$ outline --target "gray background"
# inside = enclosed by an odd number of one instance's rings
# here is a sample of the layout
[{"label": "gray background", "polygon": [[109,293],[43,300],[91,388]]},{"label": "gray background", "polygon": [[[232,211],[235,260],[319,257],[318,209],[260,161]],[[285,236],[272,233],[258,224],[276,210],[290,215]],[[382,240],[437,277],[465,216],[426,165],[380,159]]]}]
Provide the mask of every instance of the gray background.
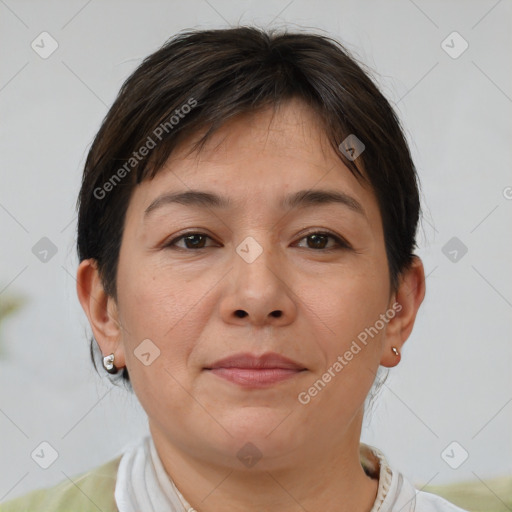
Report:
[{"label": "gray background", "polygon": [[[512,472],[512,346],[510,334],[512,315],[512,184],[511,161],[512,66],[510,61],[512,1],[309,1],[305,0],[247,1],[210,0],[170,1],[30,1],[0,0],[1,107],[0,188],[0,301],[13,294],[28,298],[25,307],[2,323],[0,333],[3,350],[0,362],[0,501],[61,480],[111,459],[148,431],[145,415],[135,398],[96,375],[89,360],[87,336],[90,330],[75,293],[75,203],[86,153],[94,135],[124,80],[142,60],[179,29],[247,24],[313,27],[339,39],[371,68],[384,93],[394,103],[405,126],[422,183],[424,218],[419,236],[420,250],[427,271],[427,296],[399,366],[393,370],[364,429],[362,440],[380,448],[416,485],[485,479]],[[51,56],[43,60],[30,46],[43,30],[49,32],[60,46]],[[45,440],[59,453],[57,460],[45,471],[29,455]],[[453,59],[440,44],[455,30],[469,43],[468,50]],[[31,251],[41,237],[49,237],[58,252],[44,264]],[[450,238],[457,237],[469,250],[454,262],[442,252]],[[452,469],[440,455],[453,440],[460,444],[450,453],[452,464],[467,450],[469,457],[458,469]],[[452,37],[447,40],[451,53],[461,51],[461,41]]]}]

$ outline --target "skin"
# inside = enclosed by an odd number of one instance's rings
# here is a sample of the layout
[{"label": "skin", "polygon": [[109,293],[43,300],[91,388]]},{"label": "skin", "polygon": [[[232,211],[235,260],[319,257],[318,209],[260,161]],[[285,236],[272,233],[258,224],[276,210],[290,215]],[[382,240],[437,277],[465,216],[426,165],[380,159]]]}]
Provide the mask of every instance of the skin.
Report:
[{"label": "skin", "polygon": [[[127,366],[138,399],[148,415],[150,431],[164,467],[188,502],[200,512],[235,511],[280,510],[284,512],[304,510],[370,511],[376,496],[378,481],[365,475],[358,458],[364,402],[380,365],[393,368],[400,360],[390,348],[401,349],[409,336],[425,292],[423,265],[418,257],[401,276],[397,292],[391,290],[381,217],[375,195],[353,176],[330,147],[314,113],[298,100],[290,100],[275,112],[264,110],[232,119],[217,132],[200,154],[190,154],[185,140],[154,179],[145,181],[134,190],[126,216],[117,277],[118,302],[104,293],[94,260],[83,261],[78,268],[77,293],[104,356],[114,352],[116,367]],[[301,363],[307,370],[264,389],[247,389],[227,381],[204,369],[218,359],[240,352],[264,353],[271,350]],[[299,393],[308,390],[366,328],[374,324],[397,301],[402,308],[306,406],[298,401]],[[322,188],[346,193],[362,205],[364,215],[340,204],[323,204],[286,211],[279,208],[280,198],[297,191]],[[186,191],[197,189],[229,196],[234,205],[225,209],[170,204],[154,210],[144,220],[144,211],[161,193]],[[159,348],[161,354],[146,367],[133,352],[147,338]],[[262,247],[262,253],[249,264],[235,250],[250,235]],[[256,446],[262,456],[250,469],[236,455],[249,441]],[[311,234],[327,231],[347,241],[351,247],[338,247],[335,239],[321,237],[317,246]],[[183,238],[170,247],[163,246],[186,232],[205,233],[187,242]]]}]

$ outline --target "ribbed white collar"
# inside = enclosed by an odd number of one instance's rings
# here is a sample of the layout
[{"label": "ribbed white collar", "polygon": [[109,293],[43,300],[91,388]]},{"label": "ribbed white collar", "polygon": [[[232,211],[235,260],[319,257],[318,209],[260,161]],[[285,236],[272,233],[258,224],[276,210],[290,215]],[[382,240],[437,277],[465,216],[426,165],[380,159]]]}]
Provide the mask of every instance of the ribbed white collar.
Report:
[{"label": "ribbed white collar", "polygon": [[[165,470],[156,450],[152,437],[148,434],[124,453],[119,465],[115,490],[115,499],[119,512],[195,512],[179,491]],[[361,462],[368,472],[375,478],[379,475],[379,485],[376,499],[370,512],[390,512],[397,510],[404,512],[411,512],[415,510],[416,500],[416,490],[399,472],[391,470],[384,456],[379,450],[364,443],[360,443]]]}]

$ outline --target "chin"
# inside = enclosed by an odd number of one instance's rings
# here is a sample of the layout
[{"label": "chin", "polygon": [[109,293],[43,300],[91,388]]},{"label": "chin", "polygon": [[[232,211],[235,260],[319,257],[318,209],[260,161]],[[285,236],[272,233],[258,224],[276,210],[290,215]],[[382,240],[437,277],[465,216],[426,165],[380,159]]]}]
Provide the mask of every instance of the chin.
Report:
[{"label": "chin", "polygon": [[294,414],[290,415],[290,411],[254,406],[256,407],[245,407],[233,413],[221,423],[232,436],[227,435],[230,451],[238,444],[241,448],[248,443],[252,443],[263,452],[270,453],[274,455],[283,454],[292,450],[307,436],[301,436],[301,430],[295,422]]}]

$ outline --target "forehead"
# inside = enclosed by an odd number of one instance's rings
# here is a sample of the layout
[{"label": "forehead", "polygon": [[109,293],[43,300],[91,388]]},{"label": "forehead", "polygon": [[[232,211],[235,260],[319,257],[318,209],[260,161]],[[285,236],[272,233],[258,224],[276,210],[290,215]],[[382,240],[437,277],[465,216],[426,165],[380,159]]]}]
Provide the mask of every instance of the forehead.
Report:
[{"label": "forehead", "polygon": [[228,198],[232,208],[243,208],[250,202],[267,209],[276,204],[282,205],[284,196],[300,190],[331,189],[355,198],[367,210],[375,210],[376,201],[371,191],[360,183],[345,165],[330,144],[317,114],[300,100],[290,100],[275,109],[271,107],[249,114],[240,115],[227,122],[212,135],[200,152],[190,152],[191,144],[197,140],[202,133],[197,134],[182,142],[152,180],[145,180],[135,189],[128,211],[137,211],[137,216],[146,211],[160,194],[208,189]]}]

